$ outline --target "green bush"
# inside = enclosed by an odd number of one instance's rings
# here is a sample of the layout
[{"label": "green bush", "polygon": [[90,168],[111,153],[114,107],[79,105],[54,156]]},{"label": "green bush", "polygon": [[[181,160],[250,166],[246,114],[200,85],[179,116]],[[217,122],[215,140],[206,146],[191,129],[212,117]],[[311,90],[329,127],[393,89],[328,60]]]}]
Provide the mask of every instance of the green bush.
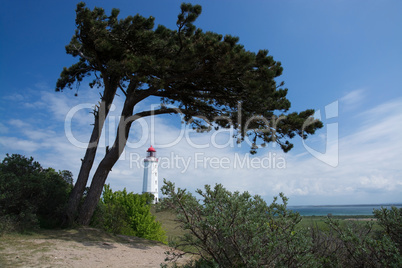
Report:
[{"label": "green bush", "polygon": [[[393,208],[389,210],[385,209],[374,211],[381,231],[373,231],[374,221],[362,222],[342,220],[338,220],[328,216],[324,226],[307,226],[300,223],[301,219],[300,215],[287,209],[287,198],[280,193],[281,203],[275,197],[272,204],[268,205],[258,196],[253,197],[248,193],[230,192],[224,189],[222,185],[218,184],[212,189],[209,185],[205,185],[205,191],[199,190],[195,191],[202,197],[198,199],[184,189],[176,189],[173,183],[165,181],[161,192],[168,197],[163,199],[158,209],[173,209],[184,235],[177,240],[172,242],[172,246],[201,257],[197,260],[189,263],[184,267],[402,267],[401,245],[402,225],[402,209]],[[175,260],[184,254],[170,253],[166,259]]]},{"label": "green bush", "polygon": [[401,253],[396,242],[392,241],[391,237],[382,231],[380,231],[380,234],[373,232],[373,228],[374,222],[341,221],[336,219],[328,218],[327,223],[330,228],[330,232],[324,232],[317,230],[313,231],[314,254],[320,261],[323,266],[328,267],[402,267],[402,258]]},{"label": "green bush", "polygon": [[402,252],[402,208],[397,209],[394,205],[391,209],[383,208],[378,210],[374,210],[374,214],[379,224],[383,229],[381,235],[385,235],[389,237],[398,247],[400,252]]},{"label": "green bush", "polygon": [[153,196],[149,194],[141,194],[127,193],[126,189],[119,191],[113,192],[109,185],[105,185],[101,199],[92,221],[91,225],[98,227],[115,234],[119,234],[130,235],[163,242],[166,243],[166,235],[159,222],[156,221],[154,216],[150,213],[150,204],[153,199]]},{"label": "green bush", "polygon": [[[231,193],[218,183],[213,190],[209,185],[205,185],[205,192],[201,190],[196,191],[201,197],[201,201],[184,189],[176,189],[173,183],[166,181],[161,193],[168,196],[163,199],[160,207],[172,209],[177,213],[177,220],[185,234],[173,245],[192,253],[200,256],[204,267],[207,262],[210,267],[245,267],[280,266],[289,267],[311,265],[315,263],[310,252],[311,239],[301,230],[296,230],[296,225],[301,219],[300,215],[287,209],[287,198],[280,193],[281,203],[275,198],[272,204],[268,205],[258,196],[253,197],[247,192],[241,193],[237,192]],[[178,256],[173,254],[172,259]]]},{"label": "green bush", "polygon": [[21,231],[43,227],[51,228],[57,226],[60,222],[62,212],[67,201],[68,195],[71,190],[71,184],[67,183],[61,172],[57,172],[51,168],[44,169],[38,162],[34,161],[32,157],[28,158],[24,156],[16,154],[10,155],[7,154],[0,165],[0,217],[4,222],[1,226],[7,226],[7,229],[13,229],[9,226],[13,226],[17,230]]}]

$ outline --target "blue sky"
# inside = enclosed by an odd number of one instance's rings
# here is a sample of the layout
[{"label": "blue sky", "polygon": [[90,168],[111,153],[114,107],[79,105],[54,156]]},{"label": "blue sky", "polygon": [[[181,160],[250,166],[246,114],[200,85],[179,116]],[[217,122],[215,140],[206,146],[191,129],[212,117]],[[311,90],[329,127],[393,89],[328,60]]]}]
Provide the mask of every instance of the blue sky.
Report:
[{"label": "blue sky", "polygon": [[[299,139],[294,139],[295,148],[286,155],[273,145],[260,151],[256,156],[248,155],[248,144],[238,146],[231,141],[229,132],[214,132],[206,134],[195,134],[180,125],[180,118],[173,116],[140,121],[134,125],[128,146],[107,180],[115,191],[126,187],[129,191],[140,192],[142,188],[142,158],[150,144],[154,145],[160,158],[159,176],[174,181],[178,186],[192,190],[207,184],[221,183],[230,190],[248,191],[263,196],[268,202],[281,191],[288,196],[292,205],[325,204],[356,204],[402,202],[402,88],[402,1],[268,1],[256,0],[244,1],[189,1],[203,5],[203,11],[195,25],[201,29],[240,37],[240,42],[249,50],[268,49],[275,60],[280,61],[285,69],[281,78],[289,89],[288,97],[292,103],[291,111],[300,111],[309,108],[315,108],[326,126],[304,143]],[[64,47],[70,40],[74,32],[75,7],[78,1],[16,1],[1,1],[0,30],[0,154],[2,159],[8,153],[18,153],[33,157],[44,166],[61,170],[68,169],[77,175],[91,129],[92,118],[88,111],[99,100],[99,92],[82,83],[79,88],[78,97],[74,97],[75,91],[54,92],[56,81],[63,67],[74,63],[74,59],[65,53]],[[89,7],[104,7],[108,14],[113,7],[119,8],[121,17],[136,14],[156,17],[156,23],[174,28],[181,1],[85,1]],[[103,157],[104,147],[112,141],[122,99],[117,97],[114,111],[106,125],[97,157],[97,162]],[[141,103],[140,108],[156,104],[155,99]]]}]

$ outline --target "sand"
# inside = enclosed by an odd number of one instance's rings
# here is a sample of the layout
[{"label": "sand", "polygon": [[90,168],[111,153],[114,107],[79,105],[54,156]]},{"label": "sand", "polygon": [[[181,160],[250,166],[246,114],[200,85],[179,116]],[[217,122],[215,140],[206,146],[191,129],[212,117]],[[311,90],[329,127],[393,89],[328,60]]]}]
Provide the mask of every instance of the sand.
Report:
[{"label": "sand", "polygon": [[[0,238],[0,266],[11,267],[160,267],[160,263],[165,263],[165,251],[173,250],[166,245],[156,242],[133,237],[121,236],[114,236],[92,228],[81,228],[74,230],[44,231],[31,236],[23,235],[6,235]],[[179,263],[183,263],[189,260],[189,257],[179,260]]]}]

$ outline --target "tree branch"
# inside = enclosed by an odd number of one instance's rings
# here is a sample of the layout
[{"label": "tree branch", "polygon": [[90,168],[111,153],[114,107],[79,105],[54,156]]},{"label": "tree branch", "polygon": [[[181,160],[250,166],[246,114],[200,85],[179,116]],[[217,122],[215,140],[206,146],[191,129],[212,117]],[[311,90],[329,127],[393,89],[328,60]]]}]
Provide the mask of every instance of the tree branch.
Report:
[{"label": "tree branch", "polygon": [[121,90],[126,97],[127,97],[127,93],[123,88],[119,82],[119,85],[118,85]]},{"label": "tree branch", "polygon": [[150,116],[164,114],[172,113],[176,113],[177,114],[182,113],[180,109],[176,108],[163,108],[156,110],[152,110],[140,112],[134,115],[137,118],[145,117]]}]

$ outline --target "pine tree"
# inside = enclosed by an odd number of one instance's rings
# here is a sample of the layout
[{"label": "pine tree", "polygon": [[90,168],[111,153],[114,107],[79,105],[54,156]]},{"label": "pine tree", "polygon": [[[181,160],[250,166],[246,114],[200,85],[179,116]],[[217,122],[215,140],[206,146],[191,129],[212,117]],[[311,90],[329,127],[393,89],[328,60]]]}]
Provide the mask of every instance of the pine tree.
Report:
[{"label": "pine tree", "polygon": [[[109,173],[123,151],[133,122],[140,118],[162,114],[182,113],[185,121],[200,131],[207,131],[214,128],[232,128],[236,130],[235,138],[240,142],[249,138],[254,142],[250,152],[255,153],[259,146],[264,146],[268,143],[275,142],[287,153],[294,145],[288,141],[297,134],[305,138],[323,125],[320,121],[310,119],[314,112],[310,109],[300,112],[289,113],[290,101],[286,98],[287,92],[283,82],[277,85],[276,78],[280,76],[283,70],[281,63],[276,61],[268,54],[268,50],[261,50],[256,53],[248,51],[239,43],[238,37],[203,31],[195,26],[194,22],[201,13],[201,5],[182,4],[177,21],[177,29],[173,30],[161,25],[154,27],[154,17],[145,18],[139,15],[118,19],[119,10],[113,9],[109,17],[102,8],[88,9],[84,3],[79,3],[76,12],[76,32],[71,41],[66,47],[67,53],[78,58],[78,62],[68,68],[64,68],[56,85],[56,91],[60,91],[82,81],[87,76],[95,77],[90,86],[104,88],[100,104],[94,111],[95,121],[92,133],[76,184],[70,198],[66,219],[69,224],[74,220],[93,164],[102,128],[117,91],[121,91],[125,98],[115,141],[99,164],[93,177],[89,191],[79,215],[79,223],[87,226],[94,211]],[[143,100],[153,96],[161,98],[160,108],[153,110],[145,110],[133,114],[134,107]]]}]

